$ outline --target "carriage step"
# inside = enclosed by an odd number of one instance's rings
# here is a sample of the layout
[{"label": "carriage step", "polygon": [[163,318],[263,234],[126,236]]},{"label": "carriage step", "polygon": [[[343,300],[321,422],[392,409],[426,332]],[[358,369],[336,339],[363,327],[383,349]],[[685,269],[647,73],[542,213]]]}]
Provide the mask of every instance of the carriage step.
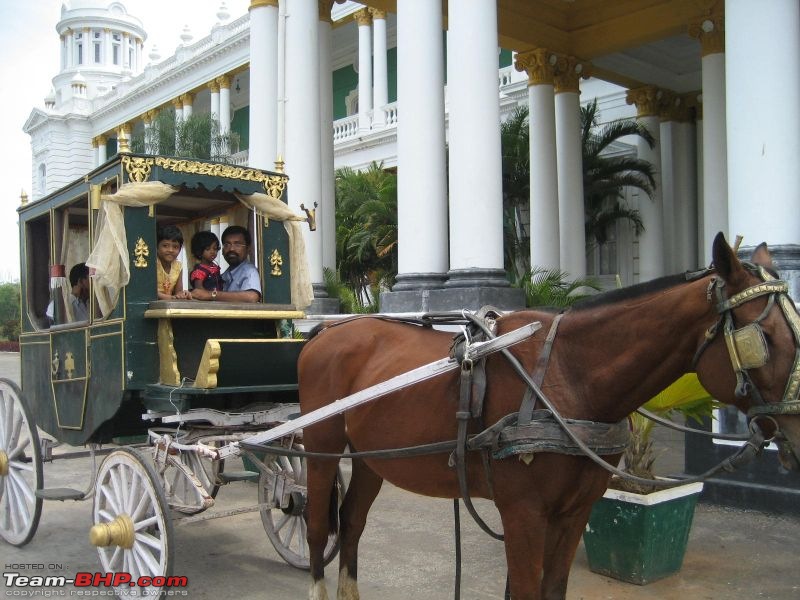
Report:
[{"label": "carriage step", "polygon": [[82,491],[69,488],[48,488],[46,489],[40,489],[35,491],[36,497],[45,500],[56,500],[60,501],[73,500],[81,500],[85,498],[85,493]]},{"label": "carriage step", "polygon": [[260,473],[252,471],[227,471],[218,474],[218,478],[224,483],[227,483],[239,481],[257,481]]}]

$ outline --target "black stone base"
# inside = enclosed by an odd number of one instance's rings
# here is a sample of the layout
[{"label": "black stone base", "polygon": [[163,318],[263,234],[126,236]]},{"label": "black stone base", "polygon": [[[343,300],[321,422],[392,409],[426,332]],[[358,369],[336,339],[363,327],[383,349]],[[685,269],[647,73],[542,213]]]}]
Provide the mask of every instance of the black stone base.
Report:
[{"label": "black stone base", "polygon": [[408,291],[399,291],[385,292],[380,295],[380,312],[385,313],[444,311],[467,309],[472,310],[477,310],[486,305],[491,305],[502,310],[518,310],[525,307],[525,299],[523,291],[517,288],[507,287],[468,287],[466,288],[454,288]]},{"label": "black stone base", "polygon": [[392,288],[392,292],[397,292],[414,291],[426,289],[435,289],[443,287],[446,279],[446,275],[442,273],[408,273],[397,275],[395,284]]},{"label": "black stone base", "polygon": [[705,481],[704,488],[699,500],[703,502],[744,509],[749,509],[780,514],[800,516],[800,489],[794,489],[778,486],[738,481],[731,481],[715,478],[711,478]]}]

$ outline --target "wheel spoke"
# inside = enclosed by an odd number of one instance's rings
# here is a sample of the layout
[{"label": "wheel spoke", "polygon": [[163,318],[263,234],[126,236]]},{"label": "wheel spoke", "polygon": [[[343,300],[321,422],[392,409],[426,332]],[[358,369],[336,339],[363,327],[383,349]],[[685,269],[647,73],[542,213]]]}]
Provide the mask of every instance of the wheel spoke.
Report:
[{"label": "wheel spoke", "polygon": [[[138,544],[135,544],[133,549],[134,555],[141,566],[146,568],[145,572],[150,575],[158,574],[160,570],[160,561],[153,554],[148,551],[148,549]],[[155,549],[160,551],[160,544]]]},{"label": "wheel spoke", "polygon": [[135,539],[139,542],[153,548],[153,549],[160,550],[161,546],[161,539],[147,532],[137,532],[135,535]]},{"label": "wheel spoke", "polygon": [[106,481],[100,485],[99,490],[100,495],[102,495],[103,499],[107,501],[108,507],[111,511],[109,521],[113,519],[115,514],[119,514],[122,512],[119,508],[116,497],[113,493],[113,490],[110,485],[110,482]]},{"label": "wheel spoke", "polygon": [[279,533],[290,520],[292,516],[281,513],[281,517],[278,521],[274,526],[275,533]]},{"label": "wheel spoke", "polygon": [[139,532],[149,527],[158,523],[158,516],[152,516],[142,520],[138,520],[134,522],[134,531]]}]

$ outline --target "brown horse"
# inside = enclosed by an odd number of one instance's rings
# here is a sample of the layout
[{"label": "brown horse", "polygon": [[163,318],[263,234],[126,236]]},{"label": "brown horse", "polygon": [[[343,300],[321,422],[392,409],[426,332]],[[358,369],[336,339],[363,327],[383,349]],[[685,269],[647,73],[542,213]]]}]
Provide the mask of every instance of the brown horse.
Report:
[{"label": "brown horse", "polygon": [[[694,366],[701,381],[713,397],[747,411],[758,391],[766,404],[782,402],[799,347],[786,315],[774,300],[781,293],[738,293],[763,285],[758,269],[741,263],[720,233],[712,245],[715,271],[698,278],[672,277],[599,296],[565,314],[558,329],[542,389],[564,417],[611,423],[618,422]],[[564,599],[571,563],[593,503],[606,491],[609,473],[585,457],[542,452],[529,465],[515,457],[490,461],[493,486],[490,490],[479,453],[472,453],[467,464],[470,496],[493,499],[503,523],[511,597],[515,600]],[[433,329],[366,317],[323,329],[305,347],[298,362],[301,407],[304,414],[379,382],[447,356],[453,335]],[[456,439],[457,372],[433,378],[304,429],[304,441],[307,451],[339,453],[348,445],[355,451],[397,448]],[[441,498],[459,498],[457,474],[448,464],[448,453],[400,459],[354,459],[350,484],[339,513],[341,546],[338,600],[357,600],[357,549],[369,510],[385,479],[406,490]],[[311,600],[327,599],[322,555],[332,526],[328,510],[336,472],[336,460],[309,459],[307,517],[312,579]],[[735,395],[737,381],[722,332],[706,343],[706,331],[720,320],[718,301],[712,292],[721,286],[721,298],[733,299],[732,316],[737,328],[758,321],[769,351],[767,364],[749,370],[752,386],[746,398]],[[484,424],[489,425],[518,410],[526,387],[501,354],[487,358]],[[529,372],[533,369],[554,313],[521,310],[498,319],[498,335],[534,321],[542,321],[543,329],[511,350]],[[774,418],[786,438],[784,464],[798,468],[800,420],[782,415]]]}]

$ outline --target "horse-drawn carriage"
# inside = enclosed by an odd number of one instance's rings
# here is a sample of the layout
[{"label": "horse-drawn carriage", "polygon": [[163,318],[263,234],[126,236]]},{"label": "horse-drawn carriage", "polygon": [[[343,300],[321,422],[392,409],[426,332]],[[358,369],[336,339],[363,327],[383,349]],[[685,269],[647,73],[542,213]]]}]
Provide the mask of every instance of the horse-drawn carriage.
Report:
[{"label": "horse-drawn carriage", "polygon": [[[603,494],[625,441],[627,415],[686,371],[695,371],[712,396],[749,413],[754,434],[740,455],[757,453],[766,438],[777,442],[786,467],[800,468],[800,318],[783,282],[761,264],[742,263],[720,233],[713,243],[713,267],[611,293],[561,315],[544,311],[522,311],[505,315],[428,315],[420,319],[362,318],[317,328],[306,343],[294,339],[288,321],[303,315],[293,307],[297,247],[275,219],[298,218],[281,209],[287,180],[282,175],[224,165],[147,156],[124,155],[53,195],[20,210],[22,257],[22,391],[8,381],[0,381],[0,535],[19,546],[33,537],[43,499],[93,499],[95,524],[91,532],[105,570],[151,576],[171,573],[173,515],[197,514],[211,505],[218,486],[246,475],[225,471],[225,460],[244,453],[258,469],[259,509],[268,535],[280,554],[294,565],[311,569],[313,599],[325,600],[324,566],[340,547],[339,598],[357,598],[357,549],[369,509],[385,479],[414,492],[447,498],[492,497],[504,525],[511,598],[564,598],[571,562],[593,502]],[[249,305],[155,300],[154,250],[156,224],[175,223],[186,228],[213,228],[223,221],[248,226],[256,240],[254,259],[260,270],[265,303]],[[87,491],[43,488],[42,463],[56,457],[51,442],[39,442],[36,425],[58,441],[73,444],[127,443],[146,433],[146,448],[115,448],[103,461]],[[89,321],[75,322],[66,308],[65,267],[87,257],[96,265]],[[354,468],[346,495],[336,459],[349,445]],[[468,324],[461,340],[433,326],[437,324]],[[45,322],[49,302],[54,304],[55,324]]]},{"label": "horse-drawn carriage", "polygon": [[[292,320],[305,316],[293,304],[292,275],[297,272],[299,233],[286,204],[288,179],[284,174],[200,161],[125,154],[115,158],[67,187],[19,209],[21,256],[21,388],[6,380],[0,382],[0,535],[10,544],[25,545],[35,535],[44,500],[92,500],[93,508],[92,542],[98,547],[103,569],[147,576],[170,575],[173,550],[173,520],[210,508],[220,485],[245,478],[259,480],[259,504],[268,537],[288,562],[300,567],[308,565],[302,514],[304,489],[302,460],[253,455],[246,471],[226,472],[213,448],[283,422],[298,412],[296,362],[304,341],[294,335]],[[253,234],[251,257],[261,274],[262,303],[244,303],[156,300],[156,228],[169,224],[178,226],[187,242],[196,230],[211,230],[219,235],[229,223],[244,226]],[[57,446],[89,446],[91,454],[106,457],[77,489],[45,487],[43,465],[75,454]],[[72,266],[85,260],[92,268],[87,321],[69,309],[72,289],[65,276]]]}]

